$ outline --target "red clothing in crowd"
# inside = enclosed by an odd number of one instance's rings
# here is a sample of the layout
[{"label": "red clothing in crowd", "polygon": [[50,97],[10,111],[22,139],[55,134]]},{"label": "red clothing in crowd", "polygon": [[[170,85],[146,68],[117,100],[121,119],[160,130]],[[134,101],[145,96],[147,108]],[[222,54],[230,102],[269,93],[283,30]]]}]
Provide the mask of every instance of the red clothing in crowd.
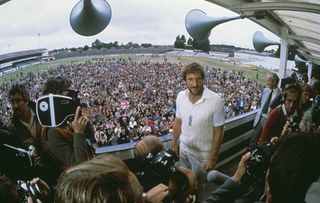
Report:
[{"label": "red clothing in crowd", "polygon": [[284,126],[286,122],[286,119],[283,112],[281,108],[276,108],[271,111],[261,134],[259,139],[258,144],[260,144],[265,141],[271,141],[269,140],[273,137],[278,137],[280,136]]}]

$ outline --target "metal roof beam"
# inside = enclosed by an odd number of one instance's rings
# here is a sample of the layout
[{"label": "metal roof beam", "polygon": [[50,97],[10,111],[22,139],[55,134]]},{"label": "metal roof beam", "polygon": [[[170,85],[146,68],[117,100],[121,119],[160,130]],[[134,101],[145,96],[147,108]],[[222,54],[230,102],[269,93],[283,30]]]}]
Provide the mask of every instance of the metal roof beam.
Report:
[{"label": "metal roof beam", "polygon": [[319,60],[315,59],[312,59],[311,62],[312,63],[319,65],[320,65],[320,58]]},{"label": "metal roof beam", "polygon": [[320,58],[318,57],[311,57],[311,61],[310,59],[311,63],[313,63],[319,65],[320,65]]},{"label": "metal roof beam", "polygon": [[316,61],[320,62],[320,57],[311,56],[310,58],[313,60],[318,60]]},{"label": "metal roof beam", "polygon": [[320,57],[313,56],[306,52],[301,49],[298,49],[298,52],[304,56],[305,58],[306,56],[307,61],[310,61],[315,64],[320,65]]},{"label": "metal roof beam", "polygon": [[319,44],[320,46],[320,40],[317,40],[313,38],[300,36],[291,34],[290,34],[286,37],[289,39],[301,41],[304,41],[316,44]]},{"label": "metal roof beam", "polygon": [[318,4],[307,3],[303,2],[304,3],[296,2],[260,2],[258,3],[248,3],[237,5],[233,5],[230,7],[237,10],[240,12],[260,11],[280,10],[298,11],[303,12],[315,13],[320,14],[320,5]]},{"label": "metal roof beam", "polygon": [[[299,50],[306,52],[313,53],[319,55],[320,55],[320,51],[306,48],[300,47],[298,47],[298,51]],[[311,56],[310,53],[309,55]]]}]

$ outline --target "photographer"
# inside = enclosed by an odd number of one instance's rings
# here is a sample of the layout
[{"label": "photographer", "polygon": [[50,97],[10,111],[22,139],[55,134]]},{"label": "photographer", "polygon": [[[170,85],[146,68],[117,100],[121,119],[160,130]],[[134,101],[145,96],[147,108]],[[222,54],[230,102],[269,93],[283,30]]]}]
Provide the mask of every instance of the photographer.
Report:
[{"label": "photographer", "polygon": [[36,110],[36,104],[30,100],[30,96],[25,84],[17,84],[12,85],[9,91],[8,96],[10,100],[13,112],[13,116],[9,125],[8,126],[9,130],[14,133],[15,137],[16,135],[22,143],[24,148],[28,149],[30,145],[34,145],[39,153],[40,151],[40,138],[41,126],[38,121],[35,114]]},{"label": "photographer", "polygon": [[298,106],[300,98],[300,88],[296,85],[289,84],[285,89],[285,91],[283,95],[284,100],[282,105],[279,106],[271,111],[265,125],[264,126],[258,142],[260,144],[265,141],[269,141],[273,137],[280,137],[284,127],[287,121],[289,121],[292,125],[293,127],[295,123],[296,128],[298,128],[302,113],[299,109]]},{"label": "photographer", "polygon": [[139,163],[141,167],[136,175],[140,183],[144,186],[144,190],[147,191],[157,185],[162,183],[163,184],[168,185],[169,192],[168,196],[163,202],[188,202],[190,198],[196,198],[193,196],[189,196],[190,194],[194,194],[196,187],[196,180],[193,175],[191,170],[184,167],[176,168],[174,165],[177,160],[176,155],[171,151],[165,151],[163,144],[159,138],[155,136],[150,135],[139,141],[136,145],[134,151],[135,158]]},{"label": "photographer", "polygon": [[1,176],[0,177],[0,202],[9,203],[22,203],[26,202],[31,203],[42,203],[40,202],[46,203],[53,202],[53,197],[51,191],[49,187],[44,181],[39,178],[34,178],[30,181],[26,182],[22,181],[18,181],[17,184],[13,183],[9,178],[4,175],[3,175]]},{"label": "photographer", "polygon": [[[6,162],[5,166],[1,167],[2,169],[6,168],[10,169],[11,166],[20,166],[4,172],[13,180],[22,179],[28,179],[35,176],[33,175],[35,174],[40,177],[49,182],[50,182],[50,177],[46,174],[50,173],[48,168],[44,165],[44,152],[41,146],[41,131],[42,127],[39,122],[36,116],[36,106],[35,102],[31,101],[29,92],[26,84],[20,83],[14,83],[11,87],[8,93],[8,96],[10,100],[13,112],[13,115],[7,129],[1,128],[2,131],[0,132],[1,138],[1,143],[8,144],[13,147],[20,148],[30,152],[32,151],[33,164],[23,164],[19,158],[17,158],[22,156],[16,156],[8,162]],[[17,153],[11,150],[3,159],[12,158],[11,155]],[[0,149],[1,155],[5,154],[4,151],[9,151],[6,149],[2,151],[3,145]],[[24,174],[19,173],[20,168],[24,168]],[[12,133],[10,134],[6,133],[8,129]],[[17,162],[13,163],[14,159]],[[36,166],[31,168],[34,164]],[[6,136],[3,134],[7,134]]]},{"label": "photographer", "polygon": [[34,177],[39,177],[44,180],[51,185],[52,180],[52,176],[51,172],[52,172],[50,168],[43,164],[43,156],[41,156],[41,164],[38,154],[33,146],[30,146],[27,150],[23,148],[23,144],[19,138],[5,127],[1,127],[0,130],[0,174],[5,174],[9,179],[13,181],[22,180],[28,180]]},{"label": "photographer", "polygon": [[[44,128],[42,134],[43,144],[53,162],[57,165],[57,170],[61,171],[70,166],[87,160],[90,158],[89,149],[86,143],[86,137],[87,131],[86,130],[90,122],[91,115],[89,109],[78,106],[76,110],[74,118],[72,122],[68,121],[66,118],[63,123],[57,127],[50,127]],[[64,95],[68,96],[73,97],[77,94],[75,91],[69,89],[71,82],[63,77],[59,77],[55,78],[51,78],[45,83],[43,93],[44,95],[49,94]]]},{"label": "photographer", "polygon": [[308,133],[315,132],[316,128],[316,119],[317,118],[312,115],[316,113],[315,102],[312,101],[312,95],[313,91],[311,86],[305,83],[302,87],[301,97],[299,107],[303,112],[303,116],[302,117],[300,123],[298,121],[290,120],[287,121],[283,128],[282,135],[280,136],[284,136],[289,135],[294,132],[297,131]]},{"label": "photographer", "polygon": [[[305,197],[308,189],[313,182],[317,180],[320,175],[320,147],[319,138],[313,134],[296,133],[293,136],[280,138],[273,153],[265,179],[265,200],[259,200],[269,203],[301,203],[305,202]],[[234,202],[237,197],[243,193],[243,178],[247,176],[247,170],[252,161],[250,152],[249,152],[243,156],[233,177],[229,179],[221,186],[216,190],[211,193],[204,203],[215,203],[224,202],[222,203]]]},{"label": "photographer", "polygon": [[143,193],[143,189],[136,177],[128,168],[123,161],[116,157],[111,155],[101,155],[89,161],[84,162],[69,168],[61,175],[56,186],[55,201],[60,203],[69,202],[79,202],[83,203],[92,202],[117,203],[127,203],[131,202],[142,203],[160,203],[168,193],[168,187],[163,184],[160,184],[150,190],[146,193]]}]

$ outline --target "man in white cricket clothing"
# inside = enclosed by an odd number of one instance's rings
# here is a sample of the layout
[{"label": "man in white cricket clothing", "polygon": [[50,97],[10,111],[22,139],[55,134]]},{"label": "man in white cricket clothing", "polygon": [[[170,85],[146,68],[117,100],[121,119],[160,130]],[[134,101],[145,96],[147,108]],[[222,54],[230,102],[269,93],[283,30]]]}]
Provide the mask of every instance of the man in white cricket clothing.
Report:
[{"label": "man in white cricket clothing", "polygon": [[[172,150],[179,154],[179,160],[181,165],[191,169],[197,178],[198,186],[197,192],[200,199],[204,198],[203,193],[205,189],[206,177],[207,172],[215,168],[217,160],[219,149],[221,145],[223,136],[223,128],[225,120],[224,106],[221,98],[215,93],[204,86],[205,73],[202,66],[197,63],[192,63],[186,66],[185,66],[182,72],[182,76],[187,88],[186,90],[180,92],[177,97],[176,104],[176,116],[173,127]],[[178,141],[180,138],[179,151],[178,150]]]}]

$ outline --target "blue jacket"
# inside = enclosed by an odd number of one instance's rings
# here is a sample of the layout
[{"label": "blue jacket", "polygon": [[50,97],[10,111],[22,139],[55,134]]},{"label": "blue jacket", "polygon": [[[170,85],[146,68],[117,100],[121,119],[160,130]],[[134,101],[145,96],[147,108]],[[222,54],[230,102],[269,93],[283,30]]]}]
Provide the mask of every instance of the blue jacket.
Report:
[{"label": "blue jacket", "polygon": [[[227,180],[221,186],[212,192],[210,194],[202,203],[236,203],[238,198],[244,193],[244,189],[242,185],[237,183],[232,179],[231,178]],[[258,203],[263,203],[261,202],[255,202]]]}]

